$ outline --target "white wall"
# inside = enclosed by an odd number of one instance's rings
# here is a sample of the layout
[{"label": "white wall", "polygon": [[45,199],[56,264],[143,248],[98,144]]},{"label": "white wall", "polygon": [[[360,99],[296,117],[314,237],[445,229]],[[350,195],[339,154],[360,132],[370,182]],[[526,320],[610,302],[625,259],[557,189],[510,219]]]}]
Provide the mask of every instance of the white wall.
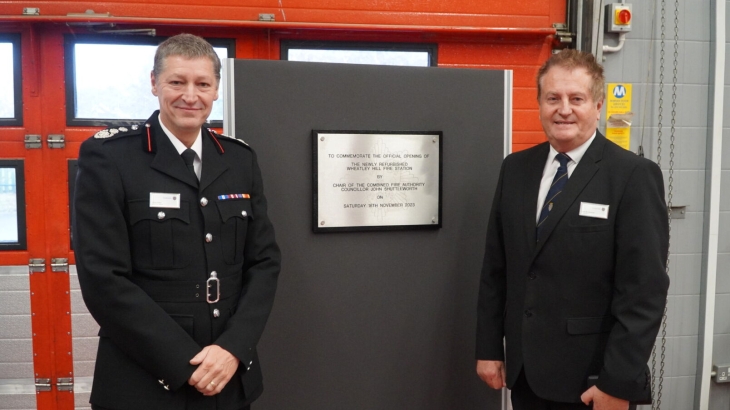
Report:
[{"label": "white wall", "polygon": [[[666,333],[666,348],[661,410],[686,410],[695,408],[697,362],[700,346],[703,255],[706,251],[704,227],[707,156],[710,114],[708,109],[711,90],[712,43],[714,3],[710,0],[679,0],[678,5],[677,79],[674,141],[672,205],[688,207],[685,219],[673,219],[671,228],[670,287]],[[659,110],[661,38],[661,2],[634,0],[633,5],[633,30],[628,34],[623,52],[604,56],[607,82],[625,82],[633,84],[632,110],[635,114],[631,132],[631,150],[636,152],[642,140],[646,156],[656,161],[659,153]],[[720,236],[717,281],[713,363],[730,363],[730,127],[730,92],[730,73],[726,73],[725,86],[723,174],[721,201]],[[668,192],[672,112],[672,89],[675,45],[674,18],[675,1],[665,1],[665,21],[662,136],[661,141],[661,163]],[[730,384],[717,385],[712,381],[709,410],[730,409]],[[616,42],[608,33],[606,43],[612,45]]]}]

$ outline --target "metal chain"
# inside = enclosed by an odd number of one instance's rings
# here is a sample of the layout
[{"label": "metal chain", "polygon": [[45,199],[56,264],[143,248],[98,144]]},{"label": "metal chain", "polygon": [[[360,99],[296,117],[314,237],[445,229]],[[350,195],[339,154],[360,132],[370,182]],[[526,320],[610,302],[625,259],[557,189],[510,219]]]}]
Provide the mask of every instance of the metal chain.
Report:
[{"label": "metal chain", "polygon": [[[659,81],[658,121],[657,144],[657,164],[661,167],[662,140],[663,100],[665,49],[665,15],[666,9],[665,0],[661,0],[661,7],[660,52]],[[651,353],[651,368],[652,372],[651,383],[651,390],[654,394],[652,402],[652,410],[659,410],[661,402],[661,394],[657,392],[656,384],[657,376],[656,365],[657,347],[655,343]],[[663,381],[663,365],[661,364],[662,369],[659,374],[660,381],[659,384],[662,385]],[[664,356],[663,352],[659,362],[664,363]],[[666,316],[666,302],[665,304],[664,318]]]},{"label": "metal chain", "polygon": [[664,80],[665,32],[665,0],[661,0],[661,27],[660,34],[661,32],[660,51],[659,84],[658,118],[658,127],[657,156],[657,163],[661,168],[661,157],[662,131],[663,109],[663,94]]},{"label": "metal chain", "polygon": [[[676,123],[677,76],[678,56],[679,0],[675,0],[674,15],[674,45],[672,91],[672,103],[670,137],[670,145],[668,179],[667,210],[668,214],[669,238],[671,242],[671,234],[673,187],[674,158]],[[656,345],[652,351],[652,369],[654,373],[652,379],[652,390],[656,392],[652,405],[652,409],[660,410],[662,396],[664,371],[666,352],[667,304],[665,304],[661,327],[660,366],[659,371],[658,384],[655,391],[656,369]],[[658,149],[657,163],[661,165],[661,150],[663,99],[663,86],[665,34],[665,2],[662,0],[661,52],[660,73]],[[670,261],[668,254],[666,265],[666,274],[669,275]]]},{"label": "metal chain", "polygon": [[[678,47],[679,7],[679,0],[675,0],[674,17],[674,45],[673,68],[672,103],[670,140],[669,168],[668,173],[668,195],[667,199],[669,232],[668,240],[671,244],[671,228],[672,218],[671,211],[672,207],[673,191],[674,153],[675,146],[677,85]],[[662,322],[661,351],[659,382],[657,396],[657,408],[660,409],[661,403],[666,348],[667,308],[666,303]],[[669,276],[670,262],[668,254],[666,266],[666,272]]]}]

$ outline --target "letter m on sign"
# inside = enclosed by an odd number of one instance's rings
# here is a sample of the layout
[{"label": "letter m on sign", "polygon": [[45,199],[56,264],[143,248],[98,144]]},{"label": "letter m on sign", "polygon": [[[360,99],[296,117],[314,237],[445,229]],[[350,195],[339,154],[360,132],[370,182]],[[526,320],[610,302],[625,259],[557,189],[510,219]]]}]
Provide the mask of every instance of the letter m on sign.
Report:
[{"label": "letter m on sign", "polygon": [[614,97],[619,98],[623,98],[626,94],[626,88],[622,85],[619,84],[614,87],[613,92]]}]

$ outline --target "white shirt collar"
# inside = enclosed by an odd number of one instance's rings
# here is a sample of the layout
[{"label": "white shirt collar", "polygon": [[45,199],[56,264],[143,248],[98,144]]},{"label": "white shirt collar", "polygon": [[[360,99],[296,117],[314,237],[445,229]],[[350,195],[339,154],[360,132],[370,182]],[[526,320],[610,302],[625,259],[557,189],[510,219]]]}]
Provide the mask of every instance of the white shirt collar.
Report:
[{"label": "white shirt collar", "polygon": [[[559,165],[556,159],[558,152],[550,144],[549,154],[546,160],[538,194],[537,210],[536,215],[536,221],[539,220],[540,213],[553,179],[558,169]],[[567,165],[568,176],[570,177],[587,150],[595,138],[596,133],[595,130],[593,136],[577,148],[566,153],[571,159]]]},{"label": "white shirt collar", "polygon": [[[178,152],[181,155],[187,148],[163,123],[161,119],[158,115],[159,122],[162,129]],[[198,161],[202,160],[202,143],[201,132],[199,129],[198,134],[193,144],[190,148],[195,151]]]},{"label": "white shirt collar", "polygon": [[[585,142],[578,147],[566,153],[571,159],[575,164],[578,164],[584,155],[588,148],[596,137],[596,131],[594,131],[593,135]],[[550,144],[550,149],[549,158],[554,159],[559,152]]]}]

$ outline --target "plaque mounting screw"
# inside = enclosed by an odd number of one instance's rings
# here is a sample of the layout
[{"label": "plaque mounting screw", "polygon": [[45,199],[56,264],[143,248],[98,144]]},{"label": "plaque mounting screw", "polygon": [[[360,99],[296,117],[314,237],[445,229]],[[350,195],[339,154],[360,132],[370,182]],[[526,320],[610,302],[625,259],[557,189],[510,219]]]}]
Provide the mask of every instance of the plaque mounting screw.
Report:
[{"label": "plaque mounting screw", "polygon": [[320,225],[323,225],[321,226],[325,225],[325,221],[321,221]]},{"label": "plaque mounting screw", "polygon": [[432,219],[432,223],[436,223],[436,219],[434,216]]},{"label": "plaque mounting screw", "polygon": [[434,143],[438,142],[437,141],[436,137],[433,137],[432,142]]},{"label": "plaque mounting screw", "polygon": [[325,139],[325,137],[321,137],[320,140],[320,141],[324,141]]}]

